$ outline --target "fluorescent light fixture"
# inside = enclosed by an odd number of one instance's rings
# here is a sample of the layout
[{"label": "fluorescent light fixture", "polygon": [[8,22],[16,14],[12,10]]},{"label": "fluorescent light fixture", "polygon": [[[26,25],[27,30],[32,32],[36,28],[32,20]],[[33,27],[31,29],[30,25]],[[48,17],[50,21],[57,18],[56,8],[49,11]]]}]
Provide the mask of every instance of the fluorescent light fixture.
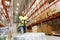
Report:
[{"label": "fluorescent light fixture", "polygon": [[10,2],[9,1],[5,1],[5,5],[8,6],[10,6]]},{"label": "fluorescent light fixture", "polygon": [[18,10],[18,8],[15,9]]},{"label": "fluorescent light fixture", "polygon": [[18,14],[18,11],[15,11],[15,14]]},{"label": "fluorescent light fixture", "polygon": [[1,0],[0,0],[0,4],[1,2]]},{"label": "fluorescent light fixture", "polygon": [[17,3],[17,6],[19,6],[19,3]]},{"label": "fluorescent light fixture", "polygon": [[18,11],[15,12],[18,13]]}]

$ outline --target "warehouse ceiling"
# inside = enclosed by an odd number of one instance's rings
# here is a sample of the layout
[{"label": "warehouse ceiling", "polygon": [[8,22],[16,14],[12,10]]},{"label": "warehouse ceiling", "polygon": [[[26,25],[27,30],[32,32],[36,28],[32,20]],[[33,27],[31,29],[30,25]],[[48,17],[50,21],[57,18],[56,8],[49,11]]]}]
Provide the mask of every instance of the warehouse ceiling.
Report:
[{"label": "warehouse ceiling", "polygon": [[33,0],[13,0],[13,11],[14,17],[14,21],[18,21],[18,18],[20,14],[21,16],[21,12],[24,11],[25,11],[25,10]]},{"label": "warehouse ceiling", "polygon": [[24,8],[25,3],[24,5],[25,1],[26,0],[14,0],[13,3],[13,7],[14,13],[19,12],[21,12]]}]

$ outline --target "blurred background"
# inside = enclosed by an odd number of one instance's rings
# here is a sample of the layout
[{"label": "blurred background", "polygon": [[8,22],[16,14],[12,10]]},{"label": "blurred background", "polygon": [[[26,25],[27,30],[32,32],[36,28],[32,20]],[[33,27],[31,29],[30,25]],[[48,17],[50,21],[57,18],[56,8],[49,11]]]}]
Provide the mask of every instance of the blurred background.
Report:
[{"label": "blurred background", "polygon": [[[28,28],[26,29],[27,32],[33,32],[34,29],[36,29],[37,30],[37,32],[43,32],[46,33],[47,35],[60,35],[60,0],[0,0],[0,27],[6,27],[6,26],[12,27],[13,33],[19,33],[20,31],[18,30],[19,28],[18,28],[18,24],[20,23],[19,16],[21,16],[23,11],[25,12],[25,16],[27,16],[29,18],[27,19],[29,22],[26,24],[26,28]],[[37,27],[35,28],[35,27]],[[36,28],[37,28],[37,29]]]}]

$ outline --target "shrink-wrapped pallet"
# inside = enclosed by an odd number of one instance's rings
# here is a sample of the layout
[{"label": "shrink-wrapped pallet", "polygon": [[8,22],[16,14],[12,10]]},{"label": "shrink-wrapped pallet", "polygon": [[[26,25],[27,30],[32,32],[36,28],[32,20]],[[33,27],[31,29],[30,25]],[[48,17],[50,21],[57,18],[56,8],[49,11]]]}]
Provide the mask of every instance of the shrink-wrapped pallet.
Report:
[{"label": "shrink-wrapped pallet", "polygon": [[45,33],[26,33],[21,35],[15,36],[14,35],[13,40],[46,40]]}]

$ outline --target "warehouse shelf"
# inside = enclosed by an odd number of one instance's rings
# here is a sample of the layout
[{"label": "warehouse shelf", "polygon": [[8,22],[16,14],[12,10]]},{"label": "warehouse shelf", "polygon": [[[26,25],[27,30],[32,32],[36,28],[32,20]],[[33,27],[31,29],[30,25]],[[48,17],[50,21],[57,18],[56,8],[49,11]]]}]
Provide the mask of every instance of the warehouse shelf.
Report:
[{"label": "warehouse shelf", "polygon": [[38,4],[37,1],[37,0],[36,1],[33,5],[32,5],[30,9],[27,13],[26,16],[30,17],[27,15],[31,15],[31,13],[32,13],[37,9],[39,5],[41,5],[42,0],[39,0]]},{"label": "warehouse shelf", "polygon": [[11,2],[12,4],[11,0],[2,0],[2,4],[4,11],[3,10],[6,20],[8,21],[5,21],[11,24],[12,24],[12,18],[11,20],[12,14],[11,16],[12,12],[12,8],[11,10],[12,6]]},{"label": "warehouse shelf", "polygon": [[34,16],[34,12],[35,13],[43,6],[48,2],[46,0],[42,5],[33,12],[28,18],[30,18],[33,14]]},{"label": "warehouse shelf", "polygon": [[[60,1],[58,0],[56,1],[55,1],[52,3],[46,6],[49,6],[44,10],[39,13],[41,13],[45,11],[50,7],[57,3],[58,2]],[[32,17],[34,14],[41,8],[38,9],[37,7],[37,10],[33,13],[32,13],[30,17],[34,18],[34,17]],[[38,16],[40,15],[35,15]],[[44,4],[45,6],[45,3]],[[42,5],[42,7],[43,7],[43,6]],[[33,15],[32,15],[32,14],[33,14]]]},{"label": "warehouse shelf", "polygon": [[38,20],[37,22],[33,23],[32,23],[28,26],[33,26],[41,23],[44,22],[55,19],[55,18],[60,17],[60,12],[58,12],[58,13],[47,18],[43,20]]},{"label": "warehouse shelf", "polygon": [[[60,10],[59,8],[58,10],[59,6],[55,6],[56,5],[58,5],[60,1],[58,0],[56,1],[55,1],[52,3],[45,9],[40,13],[42,14],[37,15],[35,18],[33,17],[30,18],[30,20],[41,18],[41,20],[46,18],[50,18],[48,17],[55,14],[58,12],[60,12]],[[56,7],[54,9],[53,5],[54,6]],[[51,10],[52,10],[52,11],[51,12]],[[36,10],[36,12],[37,12],[37,11]],[[28,18],[28,20],[29,20],[29,19]]]}]

